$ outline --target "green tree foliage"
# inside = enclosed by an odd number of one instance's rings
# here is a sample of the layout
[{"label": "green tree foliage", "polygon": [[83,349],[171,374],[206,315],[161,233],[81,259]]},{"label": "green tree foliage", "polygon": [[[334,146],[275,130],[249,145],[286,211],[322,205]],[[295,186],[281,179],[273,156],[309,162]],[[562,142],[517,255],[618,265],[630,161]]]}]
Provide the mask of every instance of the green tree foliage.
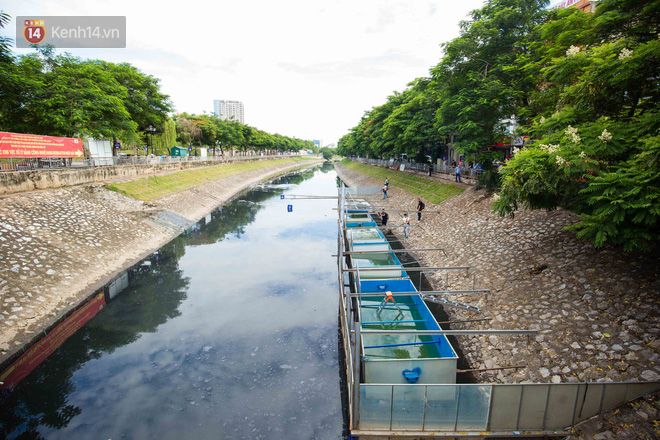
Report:
[{"label": "green tree foliage", "polygon": [[[169,98],[160,92],[158,80],[141,72],[127,63],[116,64],[97,60],[82,60],[66,54],[56,55],[52,47],[39,47],[36,53],[16,57],[10,53],[7,37],[0,37],[0,130],[47,135],[105,138],[120,138],[125,144],[138,143],[145,128],[150,125],[157,127],[161,132],[171,106]],[[4,27],[9,17],[5,14],[0,14],[0,27]]]},{"label": "green tree foliage", "polygon": [[176,123],[173,119],[169,118],[162,124],[162,132],[153,136],[153,142],[155,149],[157,155],[168,155],[172,147],[177,146],[177,138]]},{"label": "green tree foliage", "polygon": [[432,82],[441,103],[437,116],[437,129],[447,136],[455,132],[460,134],[461,141],[456,145],[462,152],[475,154],[485,146],[494,144],[498,139],[508,134],[502,123],[504,119],[518,116],[518,109],[528,106],[529,95],[535,86],[535,80],[523,69],[515,68],[515,61],[528,56],[535,26],[546,21],[547,13],[544,8],[548,0],[521,1],[517,0],[490,0],[482,9],[471,12],[471,20],[462,22],[459,37],[443,45],[445,56],[439,64],[432,69]]},{"label": "green tree foliage", "polygon": [[135,67],[127,63],[116,64],[103,61],[94,61],[100,68],[110,73],[115,80],[127,91],[128,98],[123,102],[131,118],[137,125],[139,131],[143,131],[149,126],[160,127],[168,118],[168,114],[172,109],[171,103],[168,96],[160,92],[159,80],[153,76],[144,74]]},{"label": "green tree foliage", "polygon": [[[10,47],[12,39],[5,36],[0,35],[0,62],[7,61],[11,59]],[[11,17],[6,13],[4,11],[0,11],[0,29],[4,28],[10,21]]]},{"label": "green tree foliage", "polygon": [[338,154],[346,155],[355,154],[373,157],[387,157],[404,154],[412,155],[429,150],[433,146],[442,142],[442,137],[434,127],[435,112],[438,106],[435,98],[429,89],[430,80],[426,78],[420,78],[409,84],[409,88],[402,93],[395,93],[389,97],[386,103],[365,113],[359,125],[353,128],[350,133],[340,139],[337,150]]},{"label": "green tree foliage", "polygon": [[328,147],[324,147],[319,150],[320,154],[321,153],[323,158],[327,161],[331,160],[334,155],[335,151],[334,149]]},{"label": "green tree foliage", "polygon": [[34,58],[40,71],[36,76],[41,78],[43,86],[39,91],[39,99],[30,103],[31,111],[30,124],[33,128],[33,133],[69,136],[109,137],[117,136],[124,139],[133,138],[137,131],[137,125],[132,119],[124,104],[128,97],[128,91],[118,83],[109,72],[100,69],[95,62],[83,61],[65,56],[59,56],[50,64],[50,68],[44,71],[45,62]]},{"label": "green tree foliage", "polygon": [[311,148],[314,142],[265,132],[233,120],[226,120],[210,114],[198,115],[183,113],[176,117],[177,140],[182,144],[190,147],[199,146],[206,146],[223,155],[233,150],[237,150],[243,154],[261,152],[268,154],[275,152],[292,152]]},{"label": "green tree foliage", "polygon": [[536,86],[536,78],[532,72],[514,67],[517,59],[529,57],[535,26],[544,22],[548,14],[544,7],[548,0],[523,1],[519,0],[491,0],[481,9],[471,12],[471,20],[461,22],[461,36],[443,45],[445,55],[438,65],[432,68],[430,78],[420,78],[411,83],[406,91],[390,96],[385,104],[365,113],[359,125],[340,140],[339,153],[346,155],[389,156],[403,153],[413,155],[442,143],[456,133],[460,135],[460,141],[453,146],[481,163],[492,157],[486,148],[508,133],[503,120],[517,117],[529,104],[529,97]]},{"label": "green tree foliage", "polygon": [[528,128],[538,141],[536,146],[518,153],[503,170],[503,184],[494,209],[501,214],[513,213],[517,207],[553,209],[561,205],[581,214],[581,222],[572,227],[598,247],[610,243],[621,246],[627,251],[649,249],[660,236],[660,164],[659,158],[660,111],[658,107],[660,71],[660,1],[646,2],[603,0],[594,16],[570,9],[557,12],[554,20],[538,27],[539,38],[533,54],[539,74],[539,87],[535,90],[536,114]]},{"label": "green tree foliage", "polygon": [[[502,215],[513,214],[519,209],[546,209],[567,208],[581,215],[581,222],[572,228],[599,247],[609,243],[622,246],[625,250],[648,249],[659,238],[658,205],[658,141],[660,134],[660,0],[602,0],[594,15],[573,8],[546,10],[546,0],[491,0],[462,23],[459,37],[443,45],[444,57],[431,69],[430,77],[418,79],[403,92],[391,95],[384,104],[365,113],[359,124],[339,140],[338,153],[344,155],[354,154],[373,157],[420,153],[428,145],[438,144],[456,134],[461,140],[453,145],[460,152],[484,165],[483,185],[494,188],[502,185],[493,209]],[[532,141],[514,156],[499,173],[489,170],[494,149],[489,148],[509,133],[504,123],[509,119],[519,126],[517,134],[529,135]]]}]

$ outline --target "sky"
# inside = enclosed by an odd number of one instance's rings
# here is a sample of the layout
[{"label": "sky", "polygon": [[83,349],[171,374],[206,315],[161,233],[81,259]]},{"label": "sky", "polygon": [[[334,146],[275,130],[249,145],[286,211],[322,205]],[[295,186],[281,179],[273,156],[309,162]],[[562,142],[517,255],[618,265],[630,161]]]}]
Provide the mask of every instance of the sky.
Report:
[{"label": "sky", "polygon": [[[126,48],[104,49],[59,49],[57,53],[67,52],[82,58],[131,63],[142,71],[159,79],[162,92],[169,95],[176,112],[213,113],[213,99],[243,101],[245,112],[245,123],[265,131],[308,140],[319,139],[326,145],[334,143],[358,123],[364,112],[382,104],[395,91],[402,92],[414,78],[429,76],[429,71],[442,57],[441,44],[459,36],[459,21],[467,19],[470,11],[483,6],[483,0],[334,0],[327,1],[273,0],[188,0],[184,2],[131,0],[3,0],[0,9],[13,17],[5,35],[15,37],[15,16],[64,16],[68,15],[127,16]],[[33,49],[13,49],[16,54],[30,53]]]}]

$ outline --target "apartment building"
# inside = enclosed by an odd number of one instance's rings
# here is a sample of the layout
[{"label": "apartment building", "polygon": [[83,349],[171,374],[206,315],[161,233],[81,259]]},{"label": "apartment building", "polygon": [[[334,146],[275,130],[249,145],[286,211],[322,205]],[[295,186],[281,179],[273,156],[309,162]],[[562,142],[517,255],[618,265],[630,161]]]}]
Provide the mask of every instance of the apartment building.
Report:
[{"label": "apartment building", "polygon": [[239,101],[219,100],[214,100],[214,112],[219,118],[229,120],[234,120],[244,124],[244,108],[243,103]]}]

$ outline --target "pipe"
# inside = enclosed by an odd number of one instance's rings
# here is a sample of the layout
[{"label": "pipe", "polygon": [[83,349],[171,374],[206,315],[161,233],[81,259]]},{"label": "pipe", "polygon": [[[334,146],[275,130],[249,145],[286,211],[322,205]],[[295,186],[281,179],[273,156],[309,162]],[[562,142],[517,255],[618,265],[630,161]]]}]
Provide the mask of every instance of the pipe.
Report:
[{"label": "pipe", "polygon": [[364,346],[364,349],[377,348],[391,347],[402,346],[421,345],[428,344],[438,344],[442,342],[440,341],[430,341],[426,342],[420,342],[408,343],[390,344],[380,345],[368,346]]}]

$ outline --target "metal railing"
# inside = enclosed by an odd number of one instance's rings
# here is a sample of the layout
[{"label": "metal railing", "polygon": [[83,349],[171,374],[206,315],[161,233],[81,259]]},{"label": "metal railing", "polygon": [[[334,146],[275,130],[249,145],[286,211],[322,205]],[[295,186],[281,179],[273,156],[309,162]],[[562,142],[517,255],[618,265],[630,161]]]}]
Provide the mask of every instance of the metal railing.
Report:
[{"label": "metal railing", "polygon": [[467,431],[490,432],[531,431],[551,431],[564,430],[601,412],[614,408],[620,404],[660,389],[660,382],[630,382],[624,383],[502,384],[436,384],[430,385],[360,384],[360,404],[357,430],[437,432]]},{"label": "metal railing", "polygon": [[[378,166],[385,166],[394,170],[399,170],[401,165],[405,165],[405,170],[412,170],[420,172],[428,173],[430,163],[417,163],[411,160],[399,160],[375,159],[355,157],[351,157],[350,160],[362,163],[365,163]],[[431,174],[438,174],[455,175],[455,166],[439,164],[441,165],[435,165]],[[480,169],[463,167],[460,173],[462,178],[475,179],[484,171]]]},{"label": "metal railing", "polygon": [[0,162],[0,171],[24,171],[50,169],[77,168],[93,167],[98,166],[119,166],[152,165],[172,163],[193,162],[236,162],[272,158],[311,157],[303,155],[294,154],[256,155],[234,156],[185,156],[181,157],[146,155],[147,156],[120,156],[98,157],[72,158],[13,158],[6,160]]},{"label": "metal railing", "polygon": [[[338,229],[338,274],[340,286],[340,316],[346,366],[349,407],[349,428],[354,436],[399,436],[432,438],[485,437],[552,437],[565,436],[570,427],[595,415],[638,397],[660,390],[660,382],[525,384],[462,384],[444,383],[422,384],[385,384],[365,383],[361,337],[392,331],[362,329],[359,307],[363,296],[370,295],[361,291],[360,271],[351,266],[346,256],[354,253],[348,247],[345,225],[347,203],[357,204],[342,184],[338,201],[339,220]],[[462,335],[485,334],[526,334],[534,331],[525,330],[396,330],[396,334],[447,334]]]}]

